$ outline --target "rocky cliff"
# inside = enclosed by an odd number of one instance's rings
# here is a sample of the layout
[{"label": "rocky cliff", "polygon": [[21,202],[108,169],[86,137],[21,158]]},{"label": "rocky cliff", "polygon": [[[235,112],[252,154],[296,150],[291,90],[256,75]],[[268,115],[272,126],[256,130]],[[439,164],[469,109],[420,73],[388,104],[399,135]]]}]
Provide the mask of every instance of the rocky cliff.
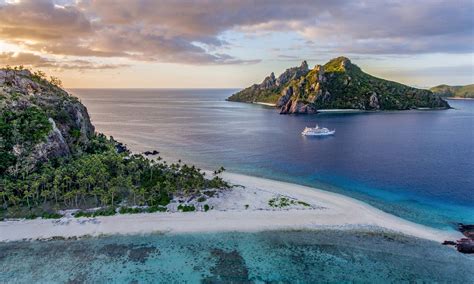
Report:
[{"label": "rocky cliff", "polygon": [[373,110],[403,110],[421,108],[449,108],[449,104],[438,96],[427,90],[417,89],[398,83],[389,81],[374,77],[364,72],[347,58],[343,57],[338,57],[323,65],[318,65],[309,71],[305,60],[301,66],[288,69],[276,80],[273,73],[260,84],[256,84],[237,93],[228,98],[229,101],[274,103],[280,110],[281,114],[300,113],[308,114],[316,113],[318,109],[350,109]]},{"label": "rocky cliff", "polygon": [[275,76],[273,72],[263,80],[262,84],[255,84],[235,94],[228,98],[229,101],[252,102],[258,102],[275,103],[278,99],[284,87],[291,81],[306,75],[309,71],[308,66],[306,61],[303,61],[299,67],[295,67],[287,69],[277,78]]},{"label": "rocky cliff", "polygon": [[46,79],[42,73],[32,73],[28,70],[18,69],[0,69],[0,157],[0,174],[7,172],[27,172],[33,169],[37,163],[56,158],[66,158],[79,152],[82,146],[86,145],[94,134],[94,128],[90,120],[87,110],[80,102],[58,86]]}]

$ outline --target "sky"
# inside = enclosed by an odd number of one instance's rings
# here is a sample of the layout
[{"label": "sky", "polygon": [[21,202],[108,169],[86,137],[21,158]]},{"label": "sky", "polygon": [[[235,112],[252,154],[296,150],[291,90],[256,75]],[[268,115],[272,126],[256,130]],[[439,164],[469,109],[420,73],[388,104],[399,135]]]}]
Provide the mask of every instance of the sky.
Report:
[{"label": "sky", "polygon": [[59,77],[66,88],[240,88],[262,81],[270,72],[280,73],[306,59],[310,67],[341,55],[349,58],[366,72],[379,77],[419,87],[428,87],[440,84],[462,85],[474,83],[474,0],[331,0],[294,0],[290,1],[274,0],[185,0],[0,0],[0,65],[21,65]]}]

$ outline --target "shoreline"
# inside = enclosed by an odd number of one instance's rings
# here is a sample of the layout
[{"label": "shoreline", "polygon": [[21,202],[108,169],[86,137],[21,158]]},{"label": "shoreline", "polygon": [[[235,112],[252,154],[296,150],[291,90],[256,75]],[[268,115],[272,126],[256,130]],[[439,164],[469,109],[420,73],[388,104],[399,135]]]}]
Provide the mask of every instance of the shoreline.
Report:
[{"label": "shoreline", "polygon": [[[366,229],[374,231],[384,230],[438,242],[462,238],[461,232],[439,230],[405,220],[375,208],[361,201],[339,194],[300,185],[232,173],[224,173],[221,177],[235,185],[242,185],[229,190],[225,190],[220,197],[208,199],[213,209],[207,212],[174,212],[127,214],[120,214],[106,217],[84,218],[65,217],[57,220],[41,219],[0,222],[0,242],[62,238],[71,238],[89,236],[167,233],[233,232],[253,232],[279,230]],[[280,208],[268,205],[270,200],[281,200],[282,197],[292,200],[292,204]]]},{"label": "shoreline", "polygon": [[368,110],[354,109],[320,109],[316,111],[320,113],[356,113],[373,112],[377,112],[375,111]]},{"label": "shoreline", "polygon": [[[338,114],[362,113],[374,113],[387,112],[410,111],[425,111],[440,110],[444,110],[447,108],[440,108],[418,107],[420,108],[401,110],[375,110],[353,109],[318,109],[316,113],[327,114],[333,114],[331,113]],[[266,106],[275,108],[276,104],[274,103],[256,102],[240,102],[243,103],[249,103],[253,104]],[[447,98],[445,99],[460,100],[474,100],[473,98]]]},{"label": "shoreline", "polygon": [[443,99],[452,100],[474,100],[474,98],[470,98],[456,97],[446,97]]},{"label": "shoreline", "polygon": [[251,102],[254,104],[263,105],[265,106],[276,107],[276,104],[272,103],[258,102]]}]

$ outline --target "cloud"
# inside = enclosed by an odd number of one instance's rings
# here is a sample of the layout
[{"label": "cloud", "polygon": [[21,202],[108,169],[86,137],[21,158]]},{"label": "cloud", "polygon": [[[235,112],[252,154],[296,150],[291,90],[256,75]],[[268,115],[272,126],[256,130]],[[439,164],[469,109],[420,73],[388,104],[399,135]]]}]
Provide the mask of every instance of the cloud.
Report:
[{"label": "cloud", "polygon": [[14,66],[25,65],[29,65],[37,67],[50,67],[52,63],[51,61],[47,59],[37,55],[30,53],[20,53],[8,52],[0,53],[0,65],[7,65]]},{"label": "cloud", "polygon": [[24,0],[17,3],[5,4],[0,7],[0,36],[5,37],[11,40],[50,40],[52,41],[65,38],[70,34],[77,36],[80,35],[84,36],[92,32],[91,22],[80,10],[73,6],[59,7],[47,0]]},{"label": "cloud", "polygon": [[435,0],[416,1],[388,0],[383,1],[321,0],[270,1],[240,0],[206,0],[198,1],[142,0],[22,0],[14,2],[0,2],[0,36],[2,40],[17,44],[30,51],[44,54],[104,58],[108,57],[142,61],[183,63],[188,64],[250,64],[258,62],[249,50],[250,59],[232,56],[232,46],[241,43],[224,41],[222,34],[230,32],[256,35],[257,41],[262,33],[292,32],[304,37],[304,47],[322,52],[367,54],[412,54],[440,52],[445,53],[474,53],[474,21],[472,0],[447,1]]},{"label": "cloud", "polygon": [[130,66],[125,64],[100,64],[85,60],[81,60],[57,61],[53,60],[31,53],[26,53],[22,52],[18,53],[10,52],[4,52],[0,54],[0,65],[20,66],[18,65],[28,66],[36,68],[52,68],[58,70],[92,70],[115,69]]}]

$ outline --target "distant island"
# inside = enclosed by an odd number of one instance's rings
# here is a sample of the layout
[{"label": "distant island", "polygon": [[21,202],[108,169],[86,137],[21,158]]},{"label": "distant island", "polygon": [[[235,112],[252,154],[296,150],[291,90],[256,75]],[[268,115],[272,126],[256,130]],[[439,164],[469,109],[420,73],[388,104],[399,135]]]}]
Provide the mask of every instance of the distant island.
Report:
[{"label": "distant island", "polygon": [[276,78],[273,72],[263,80],[262,84],[255,84],[230,96],[227,101],[270,104],[279,108],[281,114],[312,114],[321,109],[346,109],[369,110],[405,110],[422,108],[439,109],[445,109],[450,108],[449,104],[439,96],[428,90],[418,89],[398,83],[374,77],[364,72],[346,57],[336,57],[324,65],[316,65],[311,71],[305,61],[298,67],[289,68]]},{"label": "distant island", "polygon": [[474,84],[467,85],[463,86],[451,86],[443,84],[434,87],[429,90],[433,92],[433,93],[442,97],[461,98],[474,98]]}]

